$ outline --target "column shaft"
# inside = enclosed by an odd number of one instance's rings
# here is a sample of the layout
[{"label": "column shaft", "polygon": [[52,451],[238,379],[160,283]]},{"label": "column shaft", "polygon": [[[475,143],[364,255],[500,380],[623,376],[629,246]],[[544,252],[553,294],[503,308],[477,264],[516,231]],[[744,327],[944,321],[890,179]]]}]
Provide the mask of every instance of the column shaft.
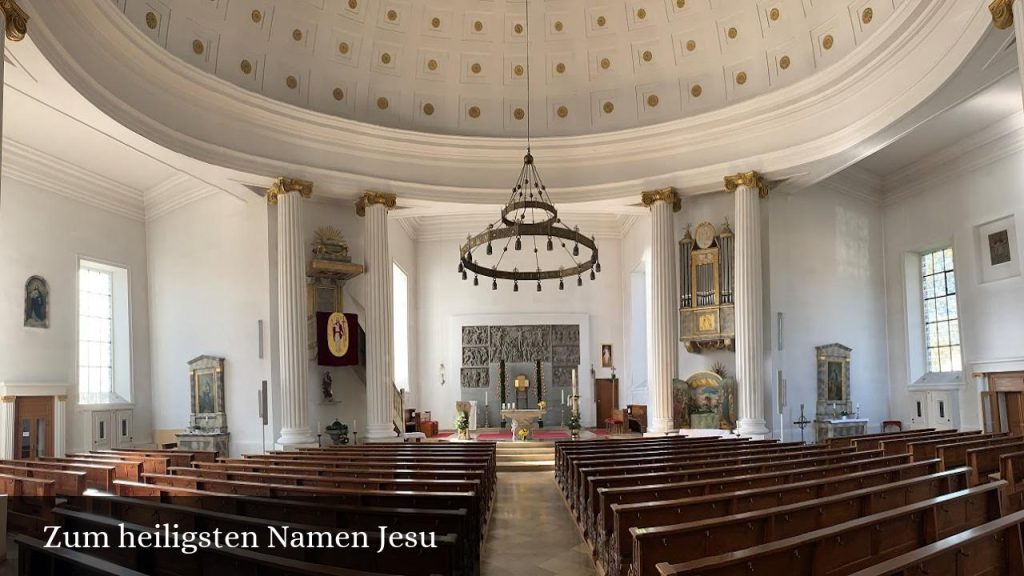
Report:
[{"label": "column shaft", "polygon": [[302,196],[296,192],[288,192],[277,195],[278,302],[279,345],[280,349],[281,421],[281,436],[276,443],[283,449],[304,445],[315,444],[316,440],[308,425],[308,389],[307,382],[308,366],[306,302],[305,253],[302,232]]},{"label": "column shaft", "polygon": [[762,436],[768,433],[765,423],[764,406],[763,294],[762,277],[760,198],[762,192],[756,185],[742,184],[735,188],[735,282],[736,376],[738,384],[738,429],[741,434],[747,435]]},{"label": "column shaft", "polygon": [[672,395],[672,380],[676,377],[678,305],[675,280],[675,249],[673,213],[679,206],[678,196],[670,189],[644,195],[644,203],[651,208],[652,226],[651,271],[651,325],[649,395],[651,410],[651,424],[648,431],[653,434],[664,434],[673,430]]},{"label": "column shaft", "polygon": [[371,440],[396,437],[392,420],[393,402],[393,293],[392,264],[389,247],[387,214],[389,206],[376,202],[365,205],[365,258],[367,289],[366,299],[367,375],[367,423],[366,438]]}]

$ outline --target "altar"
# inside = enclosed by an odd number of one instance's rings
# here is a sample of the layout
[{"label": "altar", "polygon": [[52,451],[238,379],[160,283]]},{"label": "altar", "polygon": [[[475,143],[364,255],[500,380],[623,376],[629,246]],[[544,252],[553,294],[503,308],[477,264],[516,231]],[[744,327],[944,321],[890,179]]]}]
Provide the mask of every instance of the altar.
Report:
[{"label": "altar", "polygon": [[845,418],[843,419],[828,419],[816,421],[816,440],[820,442],[828,438],[846,437],[866,434],[866,431],[869,420],[865,418]]},{"label": "altar", "polygon": [[500,413],[503,419],[509,421],[512,434],[513,441],[525,441],[531,439],[533,430],[536,426],[538,420],[545,414],[545,410],[537,409],[502,409]]}]

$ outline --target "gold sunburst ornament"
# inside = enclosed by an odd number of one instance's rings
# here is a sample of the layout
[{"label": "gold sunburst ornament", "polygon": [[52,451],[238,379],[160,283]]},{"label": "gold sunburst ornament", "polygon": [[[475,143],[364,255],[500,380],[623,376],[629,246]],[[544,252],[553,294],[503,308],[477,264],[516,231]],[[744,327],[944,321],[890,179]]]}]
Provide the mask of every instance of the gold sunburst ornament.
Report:
[{"label": "gold sunburst ornament", "polygon": [[[473,286],[478,286],[480,275],[492,279],[491,289],[498,290],[498,280],[512,280],[513,292],[519,292],[519,282],[536,282],[536,291],[541,293],[543,280],[558,280],[558,290],[564,290],[564,279],[576,277],[578,286],[583,286],[583,274],[588,274],[593,281],[601,270],[598,248],[595,239],[580,232],[579,227],[571,227],[562,220],[550,197],[538,171],[531,152],[530,79],[529,58],[526,63],[527,97],[527,151],[518,177],[498,219],[476,235],[468,235],[465,243],[461,245],[458,272],[464,281],[473,273]],[[526,4],[526,25],[527,53],[530,45],[529,22],[529,0]],[[556,113],[563,118],[568,115],[568,109],[562,105]],[[590,254],[581,256],[581,247]],[[530,266],[533,270],[520,269],[520,266]],[[513,114],[520,119],[518,107]],[[545,255],[542,265],[542,249]]]}]

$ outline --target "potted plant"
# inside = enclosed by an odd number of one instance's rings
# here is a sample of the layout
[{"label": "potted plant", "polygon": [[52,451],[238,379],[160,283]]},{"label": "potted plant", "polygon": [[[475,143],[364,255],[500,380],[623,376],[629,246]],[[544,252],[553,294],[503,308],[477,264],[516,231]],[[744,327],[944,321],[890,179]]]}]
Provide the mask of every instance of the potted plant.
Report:
[{"label": "potted plant", "polygon": [[469,440],[469,418],[467,412],[458,412],[455,421],[455,426],[458,433],[458,439],[463,440]]},{"label": "potted plant", "polygon": [[580,434],[581,426],[579,414],[574,410],[570,415],[569,422],[568,426],[571,434],[571,438],[575,440],[580,438]]}]

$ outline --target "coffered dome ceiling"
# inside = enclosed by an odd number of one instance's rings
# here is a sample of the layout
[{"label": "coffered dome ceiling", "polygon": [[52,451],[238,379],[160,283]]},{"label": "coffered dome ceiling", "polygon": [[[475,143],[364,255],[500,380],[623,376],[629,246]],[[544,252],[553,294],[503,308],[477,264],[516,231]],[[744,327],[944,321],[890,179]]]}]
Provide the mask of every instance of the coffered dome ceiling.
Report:
[{"label": "coffered dome ceiling", "polygon": [[[377,125],[446,134],[519,137],[527,132],[527,83],[526,4],[518,0],[112,0],[136,28],[183,61],[252,92],[304,108]],[[838,61],[882,27],[904,0],[535,0],[530,4],[533,134],[552,136],[591,134],[660,123],[721,108],[808,77]]]}]

